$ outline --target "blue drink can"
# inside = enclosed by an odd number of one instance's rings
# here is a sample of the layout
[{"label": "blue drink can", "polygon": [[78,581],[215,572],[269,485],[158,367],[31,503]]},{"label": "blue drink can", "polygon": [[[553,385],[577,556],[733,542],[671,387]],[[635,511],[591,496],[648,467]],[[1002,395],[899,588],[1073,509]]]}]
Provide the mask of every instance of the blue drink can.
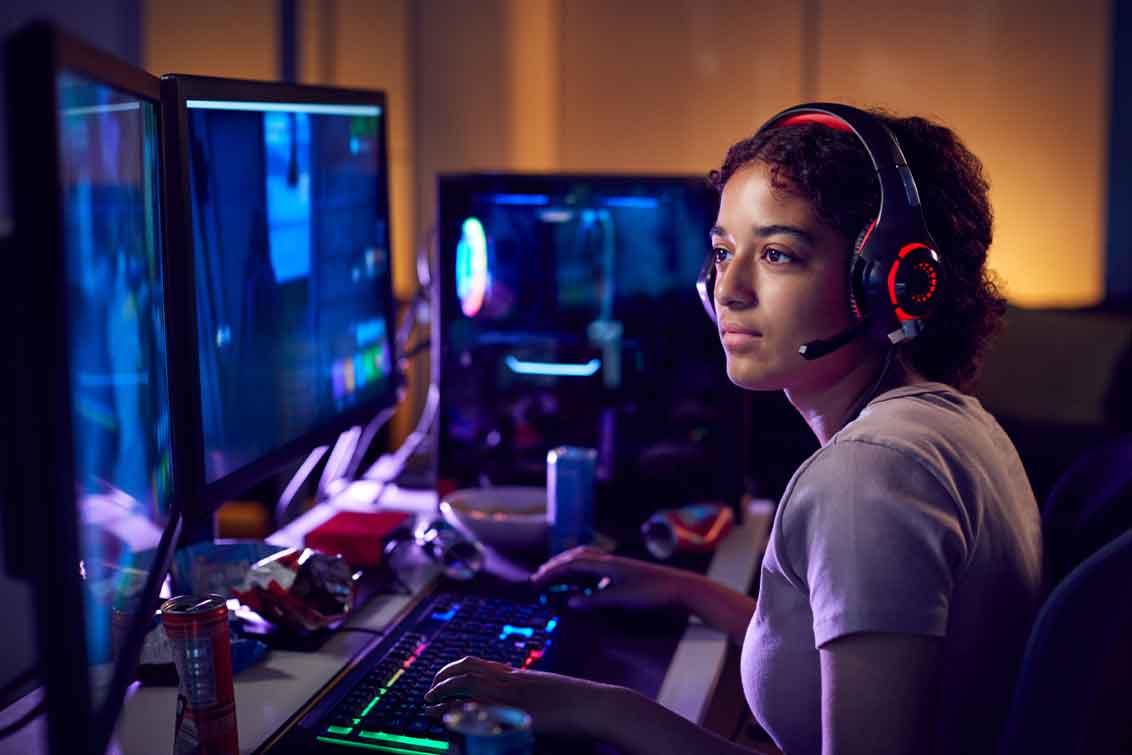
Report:
[{"label": "blue drink can", "polygon": [[547,513],[550,555],[555,555],[576,546],[591,542],[593,533],[595,506],[595,479],[597,450],[589,448],[562,446],[549,451],[547,457]]},{"label": "blue drink can", "polygon": [[452,742],[452,755],[531,755],[534,743],[531,718],[526,712],[514,707],[467,702],[445,713],[443,721],[451,736]]}]

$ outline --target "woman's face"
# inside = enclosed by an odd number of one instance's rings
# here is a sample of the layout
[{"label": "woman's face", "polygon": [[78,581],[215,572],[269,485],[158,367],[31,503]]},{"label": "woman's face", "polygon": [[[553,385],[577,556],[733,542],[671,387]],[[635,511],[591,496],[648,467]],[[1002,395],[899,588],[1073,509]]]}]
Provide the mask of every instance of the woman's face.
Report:
[{"label": "woman's face", "polygon": [[773,187],[769,166],[757,160],[736,171],[723,189],[718,217],[710,235],[716,271],[714,298],[722,345],[725,350],[728,376],[736,385],[753,390],[793,390],[812,393],[828,387],[866,357],[863,339],[856,339],[847,346],[817,360],[805,361],[797,351],[803,343],[835,336],[851,324],[848,296],[848,264],[850,241],[822,221],[810,202],[785,187]]}]

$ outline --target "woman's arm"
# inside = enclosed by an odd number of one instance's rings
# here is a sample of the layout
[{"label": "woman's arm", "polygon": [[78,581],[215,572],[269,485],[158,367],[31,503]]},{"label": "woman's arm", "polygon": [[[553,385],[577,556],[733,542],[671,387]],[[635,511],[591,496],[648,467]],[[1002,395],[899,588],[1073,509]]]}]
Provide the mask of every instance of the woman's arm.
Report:
[{"label": "woman's arm", "polygon": [[464,658],[443,668],[434,679],[434,686],[425,695],[430,715],[441,715],[452,701],[464,699],[518,707],[530,714],[536,733],[594,739],[614,745],[624,755],[748,755],[754,751],[740,747],[690,722],[650,699],[631,689],[550,673],[512,668],[501,663],[475,658]]},{"label": "woman's arm", "polygon": [[682,605],[692,614],[698,617],[706,624],[726,633],[735,645],[742,645],[749,625],[756,608],[756,601],[747,595],[731,589],[703,576],[692,573],[681,573],[675,580],[674,589]]},{"label": "woman's arm", "polygon": [[689,753],[700,755],[749,755],[760,752],[737,745],[724,739],[718,735],[689,721],[636,691],[622,687],[607,687],[601,694],[605,696],[592,719],[592,732],[597,738],[614,746],[624,755],[685,755]]},{"label": "woman's arm", "polygon": [[616,606],[628,608],[671,608],[692,613],[707,624],[728,634],[734,644],[741,645],[755,608],[754,599],[723,586],[701,575],[671,567],[607,554],[589,547],[579,547],[554,557],[531,575],[535,584],[548,584],[573,576],[584,575],[609,578],[609,586],[587,598],[578,598],[570,604],[576,608],[596,608],[602,606]]},{"label": "woman's arm", "polygon": [[822,754],[827,755],[902,755],[930,751],[935,735],[942,643],[941,638],[918,635],[858,633],[836,639],[820,647]]}]

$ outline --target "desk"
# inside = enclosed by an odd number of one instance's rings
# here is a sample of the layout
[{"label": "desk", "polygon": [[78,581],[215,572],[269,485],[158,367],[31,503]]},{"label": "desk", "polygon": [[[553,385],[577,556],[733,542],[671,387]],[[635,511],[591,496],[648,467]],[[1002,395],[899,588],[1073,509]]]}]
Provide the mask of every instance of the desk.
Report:
[{"label": "desk", "polygon": [[[315,653],[272,650],[264,661],[234,677],[241,753],[254,752],[374,638],[362,632],[348,631],[336,633]],[[716,689],[729,645],[725,634],[690,620],[677,647],[660,688],[658,700],[667,707],[695,723],[702,723]],[[172,752],[176,690],[171,687],[143,687],[135,684],[125,704],[110,751],[129,755]],[[752,504],[743,524],[734,528],[713,557],[707,576],[735,589],[745,592],[751,584],[767,540],[773,508],[769,501]],[[311,510],[269,539],[273,544],[301,546],[302,536],[340,510],[372,510],[368,504],[376,494],[377,483],[364,481],[356,483],[329,503]],[[355,612],[345,626],[357,629],[383,630],[393,624],[411,600],[403,595],[378,596]],[[436,510],[436,494],[391,488],[382,496],[382,508],[429,514]],[[43,752],[41,723],[38,737],[33,726],[3,744],[23,753]],[[425,588],[436,575],[433,567],[423,566],[404,577],[414,590]]]}]

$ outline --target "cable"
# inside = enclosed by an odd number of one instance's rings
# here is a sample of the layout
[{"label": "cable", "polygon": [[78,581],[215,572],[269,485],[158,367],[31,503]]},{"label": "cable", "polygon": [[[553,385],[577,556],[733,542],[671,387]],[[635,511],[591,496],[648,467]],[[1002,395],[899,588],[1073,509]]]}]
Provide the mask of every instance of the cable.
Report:
[{"label": "cable", "polygon": [[42,700],[29,711],[14,722],[0,729],[0,740],[4,739],[22,729],[35,719],[46,711],[46,700]]},{"label": "cable", "polygon": [[383,630],[378,630],[361,627],[341,627],[334,631],[337,632],[351,632],[367,634],[377,636],[384,636],[387,632]]},{"label": "cable", "polygon": [[366,426],[343,472],[343,479],[350,481],[354,480],[362,459],[380,430],[390,421],[394,414],[396,409],[395,405],[378,413]]},{"label": "cable", "polygon": [[6,700],[12,694],[28,682],[38,678],[38,670],[35,666],[20,673],[6,684],[0,691],[0,701]]},{"label": "cable", "polygon": [[411,348],[406,351],[400,357],[401,360],[407,360],[416,356],[427,349],[431,344],[431,340],[427,338],[420,343],[416,344]]},{"label": "cable", "polygon": [[439,388],[430,384],[426,403],[416,427],[392,455],[383,455],[366,473],[365,478],[385,483],[378,493],[379,499],[390,482],[394,482],[401,474],[409,459],[423,443],[427,437],[439,408]]}]

